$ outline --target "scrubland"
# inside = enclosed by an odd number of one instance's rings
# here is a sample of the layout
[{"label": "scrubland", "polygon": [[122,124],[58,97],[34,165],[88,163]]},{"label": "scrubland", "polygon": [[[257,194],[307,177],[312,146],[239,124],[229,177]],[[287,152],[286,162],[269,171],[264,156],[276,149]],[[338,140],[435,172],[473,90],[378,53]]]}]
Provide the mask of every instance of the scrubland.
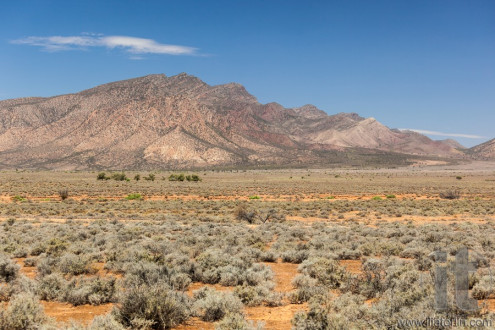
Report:
[{"label": "scrubland", "polygon": [[[495,254],[495,170],[471,171],[445,168],[440,169],[339,170],[195,171],[202,181],[168,181],[172,172],[153,172],[154,180],[133,180],[136,176],[149,177],[149,172],[125,172],[130,181],[97,180],[98,172],[0,172],[0,329],[289,329],[396,329],[401,319],[423,320],[436,317],[495,320],[495,287],[492,283]],[[455,277],[449,273],[448,284],[449,308],[441,313],[434,310],[434,279],[436,268],[431,252],[442,250],[448,253],[447,263],[452,263],[461,246],[467,246],[476,271],[469,275],[470,295],[478,300],[479,310],[471,312],[462,311],[452,302]]]}]

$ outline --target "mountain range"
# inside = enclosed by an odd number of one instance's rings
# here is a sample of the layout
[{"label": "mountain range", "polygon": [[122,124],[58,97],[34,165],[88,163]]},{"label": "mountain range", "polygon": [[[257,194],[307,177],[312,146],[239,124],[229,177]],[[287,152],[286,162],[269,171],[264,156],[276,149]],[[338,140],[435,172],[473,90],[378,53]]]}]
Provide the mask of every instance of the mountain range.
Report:
[{"label": "mountain range", "polygon": [[109,83],[77,93],[45,98],[31,97],[0,101],[0,168],[67,169],[94,169],[99,168],[120,169],[195,168],[222,166],[246,166],[269,165],[280,166],[353,163],[365,163],[367,159],[404,163],[412,157],[475,158],[494,158],[494,140],[467,150],[453,140],[435,141],[419,133],[390,129],[373,118],[364,118],[355,113],[341,113],[330,115],[312,105],[286,109],[278,103],[262,104],[241,85],[236,83],[211,86],[196,77],[184,73],[170,77],[160,74]]}]

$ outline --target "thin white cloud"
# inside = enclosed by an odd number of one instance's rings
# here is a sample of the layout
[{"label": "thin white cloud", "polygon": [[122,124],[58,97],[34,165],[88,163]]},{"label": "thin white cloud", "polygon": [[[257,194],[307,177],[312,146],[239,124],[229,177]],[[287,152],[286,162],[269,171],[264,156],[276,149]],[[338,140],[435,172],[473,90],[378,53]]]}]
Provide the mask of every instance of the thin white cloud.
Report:
[{"label": "thin white cloud", "polygon": [[24,38],[10,41],[14,44],[28,45],[41,47],[43,50],[52,52],[70,50],[76,50],[87,49],[91,47],[102,47],[110,49],[120,48],[131,54],[157,54],[180,55],[194,55],[197,49],[192,47],[182,46],[178,45],[162,44],[152,39],[141,38],[126,36],[106,36],[93,34],[85,34],[81,36],[53,36],[45,37],[31,36]]},{"label": "thin white cloud", "polygon": [[487,137],[485,137],[477,135],[466,134],[458,133],[446,133],[434,131],[418,129],[403,128],[405,129],[400,129],[398,130],[405,131],[411,131],[416,132],[422,134],[437,136],[452,137],[457,137],[473,139],[483,139]]}]

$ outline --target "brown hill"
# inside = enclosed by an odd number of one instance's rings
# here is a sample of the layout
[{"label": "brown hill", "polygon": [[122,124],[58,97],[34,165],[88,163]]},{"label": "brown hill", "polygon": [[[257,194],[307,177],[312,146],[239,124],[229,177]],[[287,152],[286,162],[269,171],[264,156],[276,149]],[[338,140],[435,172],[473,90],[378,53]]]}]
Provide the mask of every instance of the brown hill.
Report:
[{"label": "brown hill", "polygon": [[441,142],[445,144],[447,144],[453,147],[454,148],[462,150],[466,149],[466,147],[465,147],[457,141],[453,139],[445,139],[443,140],[438,140]]},{"label": "brown hill", "polygon": [[493,139],[479,145],[473,147],[469,149],[469,153],[473,155],[476,158],[495,159],[495,139]]},{"label": "brown hill", "polygon": [[460,152],[447,143],[435,141],[417,133],[391,130],[372,118],[365,119],[354,113],[341,113],[331,116],[311,105],[287,109],[276,103],[261,104],[240,85],[235,83],[211,86],[197,78],[186,74],[180,74],[175,76],[155,75],[110,83],[77,93],[46,98],[20,98],[0,102],[0,167],[8,168],[16,167],[57,169],[199,167],[250,164],[308,164],[340,162],[339,157],[350,157],[350,152],[383,155],[390,152],[422,155],[455,156]]}]

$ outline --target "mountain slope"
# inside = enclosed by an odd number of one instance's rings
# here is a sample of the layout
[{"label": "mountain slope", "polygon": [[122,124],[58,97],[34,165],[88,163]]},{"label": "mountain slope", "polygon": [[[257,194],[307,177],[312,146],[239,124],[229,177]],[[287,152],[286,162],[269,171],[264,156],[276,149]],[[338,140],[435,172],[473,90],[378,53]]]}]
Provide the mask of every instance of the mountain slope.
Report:
[{"label": "mountain slope", "polygon": [[441,142],[445,144],[447,144],[453,147],[454,148],[462,150],[466,149],[466,147],[465,147],[457,141],[453,139],[446,139],[444,140],[438,140]]},{"label": "mountain slope", "polygon": [[470,154],[477,158],[495,159],[495,139],[493,139],[479,145],[473,147],[468,150]]},{"label": "mountain slope", "polygon": [[354,113],[342,113],[331,116],[311,105],[287,109],[276,103],[261,104],[240,85],[235,83],[211,86],[197,78],[186,74],[180,74],[175,76],[153,75],[106,84],[77,93],[46,98],[25,98],[0,101],[0,166],[4,168],[20,167],[61,169],[185,167],[250,164],[308,164],[332,162],[337,151],[365,148],[369,153],[390,152],[424,155],[457,156],[460,152],[448,144],[432,140],[417,133],[392,130],[372,118],[365,119]]}]

